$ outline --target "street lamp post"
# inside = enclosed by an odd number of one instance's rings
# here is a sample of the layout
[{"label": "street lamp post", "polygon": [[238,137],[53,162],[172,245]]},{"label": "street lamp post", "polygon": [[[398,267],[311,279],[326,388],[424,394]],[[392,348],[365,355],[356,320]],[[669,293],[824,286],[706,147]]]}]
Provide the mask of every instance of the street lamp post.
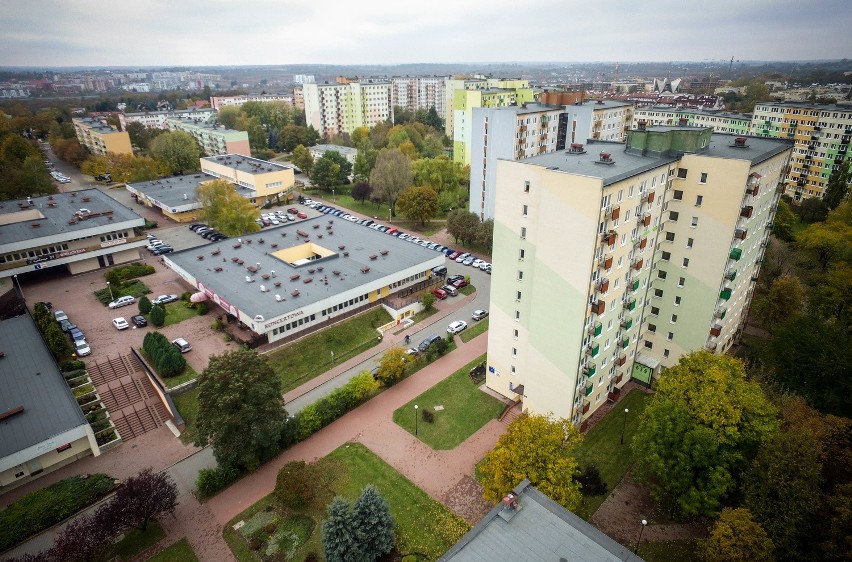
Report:
[{"label": "street lamp post", "polygon": [[643,519],[641,521],[642,528],[641,526],[640,531],[639,537],[637,541],[636,546],[634,550],[634,553],[638,554],[639,547],[641,542],[642,534],[646,525],[647,525],[647,520]]},{"label": "street lamp post", "polygon": [[389,208],[389,223],[392,223],[392,208]]},{"label": "street lamp post", "polygon": [[21,285],[17,275],[13,275],[13,286],[16,282],[18,292],[21,299],[24,299],[24,297]]},{"label": "street lamp post", "polygon": [[110,295],[110,300],[113,301],[115,300],[113,296],[113,294],[111,290],[111,285],[109,281],[107,281],[107,284]]},{"label": "street lamp post", "polygon": [[418,434],[418,405],[416,404],[414,405],[415,417],[415,436],[419,435]]},{"label": "street lamp post", "polygon": [[333,366],[334,363],[334,353],[333,351],[329,352],[331,353],[331,362]]},{"label": "street lamp post", "polygon": [[624,420],[622,432],[621,437],[621,445],[625,444],[624,443],[624,436],[626,428],[626,424],[629,410],[627,409],[629,408],[625,408],[624,411]]},{"label": "street lamp post", "polygon": [[333,188],[332,187],[333,202],[337,203],[336,202],[335,189]]}]

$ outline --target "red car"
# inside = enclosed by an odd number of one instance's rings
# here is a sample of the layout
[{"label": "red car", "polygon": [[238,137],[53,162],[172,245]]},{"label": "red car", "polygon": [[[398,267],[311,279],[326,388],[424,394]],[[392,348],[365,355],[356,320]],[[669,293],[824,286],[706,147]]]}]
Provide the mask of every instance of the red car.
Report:
[{"label": "red car", "polygon": [[459,289],[468,285],[468,282],[464,279],[459,279],[455,281],[450,284],[458,289]]},{"label": "red car", "polygon": [[302,219],[306,219],[307,217],[307,215],[306,214],[302,212],[298,212],[297,215],[298,218]]},{"label": "red car", "polygon": [[453,260],[459,256],[461,254],[457,251],[455,251],[453,252],[447,256],[448,258]]},{"label": "red car", "polygon": [[432,294],[439,300],[443,300],[447,298],[447,294],[444,290],[440,289],[434,289],[433,291],[432,289]]},{"label": "red car", "polygon": [[293,214],[296,215],[300,212],[295,208],[290,208],[286,210],[289,214]]}]

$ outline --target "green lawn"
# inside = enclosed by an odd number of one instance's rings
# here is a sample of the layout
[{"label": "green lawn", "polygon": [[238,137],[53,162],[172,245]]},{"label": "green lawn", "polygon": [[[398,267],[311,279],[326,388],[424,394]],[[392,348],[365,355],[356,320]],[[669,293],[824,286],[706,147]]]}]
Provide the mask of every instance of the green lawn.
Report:
[{"label": "green lawn", "polygon": [[[592,464],[596,465],[608,487],[608,493],[612,492],[632,465],[634,460],[629,444],[638,425],[638,420],[652,396],[640,391],[634,390],[629,393],[602,419],[586,434],[583,442],[576,451],[576,456],[581,466]],[[600,506],[607,496],[584,497],[584,502],[576,513],[588,520]],[[624,408],[629,410],[626,426]],[[624,429],[624,445],[620,443],[623,427]]]},{"label": "green lawn", "polygon": [[438,312],[437,308],[432,307],[431,309],[427,310],[422,310],[414,315],[412,318],[412,320],[415,324],[423,320],[432,316]]},{"label": "green lawn", "polygon": [[197,378],[197,372],[187,363],[186,367],[182,373],[174,377],[168,377],[163,379],[166,384],[168,388],[173,388],[177,386],[193,379]]},{"label": "green lawn", "polygon": [[467,329],[463,331],[460,335],[461,340],[466,343],[476,337],[487,331],[489,326],[489,318],[478,321],[469,321],[469,325]]},{"label": "green lawn", "polygon": [[[661,541],[645,542],[644,539],[640,545],[638,555],[648,562],[691,562],[698,559],[698,555],[697,544],[695,540],[671,541]],[[631,545],[624,545],[632,549],[635,547],[635,543]]]},{"label": "green lawn", "polygon": [[[309,507],[296,514],[312,518],[315,524],[311,536],[286,560],[303,561],[309,553],[322,554],[321,522],[325,515],[325,506],[334,495],[341,495],[351,500],[357,497],[364,486],[371,483],[377,486],[389,505],[396,526],[398,551],[404,553],[418,552],[427,555],[423,559],[434,560],[448,550],[470,527],[361,444],[351,443],[340,447],[318,462],[322,475],[323,497],[317,506]],[[224,537],[236,558],[242,562],[261,560],[250,547],[243,534],[232,527],[240,521],[248,523],[254,518],[264,518],[264,512],[283,518],[297,513],[285,513],[276,503],[273,495],[269,495],[244,511],[225,526]],[[274,516],[267,515],[266,520]]]},{"label": "green lawn", "polygon": [[176,301],[165,305],[165,310],[166,314],[165,319],[164,326],[176,324],[192,317],[199,316],[197,307],[187,307],[185,302],[181,301]]},{"label": "green lawn", "polygon": [[189,391],[177,395],[173,395],[172,398],[174,403],[185,422],[185,429],[179,438],[186,444],[192,443],[195,437],[195,423],[197,418],[199,405],[198,399],[199,391],[197,387]]},{"label": "green lawn", "polygon": [[[425,443],[434,449],[446,450],[455,448],[489,421],[498,418],[506,405],[480,390],[469,378],[469,370],[486,359],[484,354],[395,411],[393,417],[394,422],[413,434],[415,433],[414,404],[418,405],[421,410],[427,409],[434,414],[433,422],[427,424],[419,413],[417,422],[417,436]],[[444,406],[443,410],[435,411],[434,406]]]},{"label": "green lawn", "polygon": [[[266,356],[275,372],[281,378],[284,392],[292,390],[330,369],[334,365],[341,363],[379,344],[377,328],[392,319],[383,308],[379,307],[280,348]],[[334,359],[332,364],[332,351]]]},{"label": "green lawn", "polygon": [[110,561],[117,559],[124,561],[128,561],[134,559],[137,555],[161,540],[165,534],[164,530],[157,521],[151,521],[144,532],[138,529],[132,529],[126,532],[124,537],[118,542],[110,546],[103,555],[98,557],[99,560]]},{"label": "green lawn", "polygon": [[198,562],[198,559],[188,542],[186,538],[184,538],[163,550],[159,553],[148,560],[148,562]]},{"label": "green lawn", "polygon": [[473,284],[469,284],[459,289],[459,292],[463,295],[467,296],[473,294],[476,290],[475,286],[471,285]]},{"label": "green lawn", "polygon": [[[333,199],[331,193],[318,190],[314,192],[334,207],[345,209],[375,220],[386,225],[392,225],[404,231],[430,236],[441,230],[446,226],[446,215],[440,215],[425,225],[410,221],[399,215],[393,217],[393,221],[388,221],[388,208],[385,204],[377,205],[369,201],[363,203],[355,200],[350,195],[337,193]],[[309,191],[308,196],[311,196]]]}]

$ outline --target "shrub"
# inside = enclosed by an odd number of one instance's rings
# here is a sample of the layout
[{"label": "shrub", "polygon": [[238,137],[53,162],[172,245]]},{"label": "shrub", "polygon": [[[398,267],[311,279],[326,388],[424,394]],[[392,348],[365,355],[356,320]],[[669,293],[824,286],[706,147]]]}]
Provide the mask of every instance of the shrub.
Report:
[{"label": "shrub", "polygon": [[256,551],[260,549],[263,545],[263,541],[260,538],[256,537],[252,537],[249,542],[249,545],[252,550]]},{"label": "shrub", "polygon": [[150,320],[153,325],[157,327],[162,327],[165,322],[165,310],[162,306],[158,305],[154,305],[151,309],[150,314]]},{"label": "shrub", "polygon": [[95,474],[87,477],[77,476],[66,479],[47,487],[30,493],[10,505],[0,512],[0,552],[4,551],[46,528],[50,527],[96,501],[110,492],[114,486],[112,478],[103,474]]},{"label": "shrub", "polygon": [[301,509],[312,504],[317,496],[317,485],[319,481],[319,475],[315,466],[301,461],[295,461],[285,464],[279,472],[276,479],[275,496],[282,507],[293,509]]},{"label": "shrub", "polygon": [[433,308],[436,301],[436,297],[430,293],[425,293],[421,299],[421,303],[423,307],[424,311],[431,311]]},{"label": "shrub", "polygon": [[299,440],[303,440],[322,428],[331,423],[364,401],[378,387],[378,383],[373,379],[371,373],[365,372],[354,377],[345,385],[337,389],[327,396],[307,406],[299,413],[296,434]]},{"label": "shrub", "polygon": [[434,420],[434,413],[428,409],[424,408],[422,411],[422,419],[427,423],[432,423]]},{"label": "shrub", "polygon": [[147,297],[143,295],[140,298],[138,302],[138,306],[140,313],[144,315],[150,313],[153,306],[151,302]]},{"label": "shrub", "polygon": [[186,291],[180,295],[180,300],[186,302],[190,302],[191,294],[193,294],[189,291]]},{"label": "shrub", "polygon": [[597,496],[606,494],[608,487],[606,483],[603,479],[597,466],[593,464],[583,467],[574,479],[581,484],[581,494],[589,496]]},{"label": "shrub", "polygon": [[[62,371],[69,374],[75,371],[85,371],[85,363],[80,360],[74,360],[63,363],[62,367]],[[85,374],[81,372],[77,376]]]},{"label": "shrub", "polygon": [[196,491],[200,498],[208,498],[214,495],[238,479],[241,473],[235,468],[231,467],[217,467],[215,468],[204,468],[199,471],[199,475],[196,481]]},{"label": "shrub", "polygon": [[[183,372],[186,367],[186,362],[179,350],[174,347],[163,334],[155,331],[145,335],[142,348],[145,354],[156,370],[164,377],[168,377],[177,375]],[[153,307],[156,309],[161,307]]]},{"label": "shrub", "polygon": [[208,304],[204,302],[200,302],[195,304],[195,307],[199,315],[204,315],[208,313],[209,309]]}]

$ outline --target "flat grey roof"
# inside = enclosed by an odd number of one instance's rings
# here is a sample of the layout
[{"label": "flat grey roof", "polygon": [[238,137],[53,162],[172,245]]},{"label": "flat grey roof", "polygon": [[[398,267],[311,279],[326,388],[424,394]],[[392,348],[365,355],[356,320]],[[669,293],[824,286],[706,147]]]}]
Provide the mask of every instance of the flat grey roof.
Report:
[{"label": "flat grey roof", "polygon": [[174,208],[195,203],[200,204],[196,190],[201,183],[213,180],[218,178],[207,174],[192,174],[194,175],[176,176],[138,183],[128,183],[127,186],[146,196],[152,200],[157,201],[170,208]]},{"label": "flat grey roof", "polygon": [[224,133],[239,132],[235,130],[226,128],[224,125],[220,125],[214,122],[198,121],[195,120],[190,117],[180,116],[167,118],[167,122],[173,122],[195,127],[206,130],[217,131]]},{"label": "flat grey roof", "polygon": [[125,116],[130,117],[154,116],[161,115],[171,115],[191,118],[192,115],[196,113],[216,113],[216,110],[209,108],[188,108],[190,109],[178,110],[165,110],[153,111],[135,112],[125,113]]},{"label": "flat grey roof", "polygon": [[290,169],[291,167],[276,163],[237,154],[225,154],[227,155],[210,156],[201,158],[202,163],[206,161],[229,167],[236,170],[253,174],[266,173]]},{"label": "flat grey roof", "polygon": [[531,486],[527,479],[514,489],[520,509],[513,512],[507,521],[502,515],[503,505],[499,503],[470,531],[440,558],[438,562],[490,562],[504,560],[531,562],[555,562],[559,560],[591,562],[642,562],[641,558]]},{"label": "flat grey roof", "polygon": [[[619,142],[597,141],[589,140],[584,146],[587,152],[583,154],[567,154],[563,151],[557,151],[520,160],[520,162],[546,167],[582,176],[595,177],[602,179],[604,185],[608,185],[677,160],[677,157],[661,157],[643,156],[625,152],[626,144]],[[606,152],[612,155],[613,164],[598,164],[600,152]]]},{"label": "flat grey roof", "polygon": [[800,108],[805,108],[823,111],[835,111],[852,112],[852,106],[835,104],[823,104],[806,101],[782,101],[778,102],[758,102],[757,105]]},{"label": "flat grey roof", "polygon": [[74,118],[73,121],[78,122],[87,126],[87,127],[100,133],[116,133],[120,131],[107,124],[98,119],[92,118]]},{"label": "flat grey roof", "polygon": [[510,112],[519,115],[531,113],[536,113],[555,110],[564,110],[564,107],[560,105],[545,104],[539,103],[528,103],[517,106],[504,106],[492,108],[474,108],[474,111],[481,110],[491,110],[505,112]]},{"label": "flat grey roof", "polygon": [[[4,244],[33,240],[31,246],[37,246],[38,242],[32,239],[58,235],[63,235],[68,239],[74,238],[77,232],[94,228],[104,228],[104,232],[118,229],[118,224],[128,221],[133,221],[132,227],[144,225],[144,219],[127,207],[97,189],[88,189],[74,192],[68,192],[27,199],[0,202],[0,253]],[[112,215],[103,215],[81,220],[76,220],[76,224],[68,224],[75,216],[75,212],[84,207],[93,213],[112,210]],[[36,223],[39,227],[31,227]]]},{"label": "flat grey roof", "polygon": [[678,108],[667,105],[656,105],[637,109],[637,111],[656,111],[680,114],[688,114],[739,119],[750,121],[753,115],[734,112],[729,112],[718,110],[703,109],[695,108]]},{"label": "flat grey roof", "polygon": [[330,151],[334,151],[344,155],[350,155],[354,154],[357,155],[357,148],[336,145],[330,144],[320,144],[309,148],[309,150],[316,150],[321,152]]},{"label": "flat grey roof", "polygon": [[[559,151],[536,156],[521,160],[521,162],[551,168],[578,175],[601,178],[604,185],[609,185],[655,168],[678,160],[679,156],[644,156],[624,151],[627,144],[619,142],[590,141],[585,144],[586,153],[579,155]],[[756,137],[747,137],[746,148],[733,148],[734,139],[743,136],[719,133],[713,133],[710,145],[700,154],[713,157],[748,160],[754,165],[787,150],[793,145],[793,141]],[[654,126],[647,127],[647,131],[697,130],[697,127],[682,127]],[[613,164],[598,164],[600,152],[606,152],[612,155]]]},{"label": "flat grey roof", "polygon": [[593,100],[586,100],[580,105],[585,106],[593,106],[596,108],[612,108],[630,106],[635,105],[629,101],[612,100],[612,99],[597,100],[591,99]]},{"label": "flat grey roof", "polygon": [[[412,267],[422,264],[424,270],[436,266],[427,262],[436,258],[444,259],[444,255],[364,226],[335,217],[320,215],[236,238],[231,238],[209,245],[168,254],[163,257],[188,273],[215,293],[249,316],[262,315],[267,321]],[[295,266],[276,257],[272,253],[304,244],[307,240],[333,252],[332,256]],[[246,269],[260,263],[256,276]],[[276,277],[265,280],[260,276],[273,273]],[[299,297],[291,297],[292,290],[300,291]],[[276,301],[275,294],[283,296],[283,301]],[[217,257],[211,254],[218,248],[221,252]],[[267,287],[268,292],[261,292],[260,285]],[[243,260],[242,266],[235,262],[234,258]],[[301,276],[296,280],[289,279],[294,274]],[[250,276],[255,282],[246,282],[246,276]],[[364,267],[370,267],[367,273],[361,272]],[[274,282],[280,282],[282,286],[275,288]],[[307,234],[308,238],[299,235],[298,231]],[[304,283],[307,277],[313,281]],[[332,226],[331,234],[326,227]]]},{"label": "flat grey roof", "polygon": [[0,321],[0,350],[6,355],[0,359],[0,378],[2,385],[0,396],[0,413],[6,412],[23,405],[24,411],[0,422],[0,459],[42,442],[52,437],[85,424],[85,418],[45,344],[33,320],[28,314]]}]

